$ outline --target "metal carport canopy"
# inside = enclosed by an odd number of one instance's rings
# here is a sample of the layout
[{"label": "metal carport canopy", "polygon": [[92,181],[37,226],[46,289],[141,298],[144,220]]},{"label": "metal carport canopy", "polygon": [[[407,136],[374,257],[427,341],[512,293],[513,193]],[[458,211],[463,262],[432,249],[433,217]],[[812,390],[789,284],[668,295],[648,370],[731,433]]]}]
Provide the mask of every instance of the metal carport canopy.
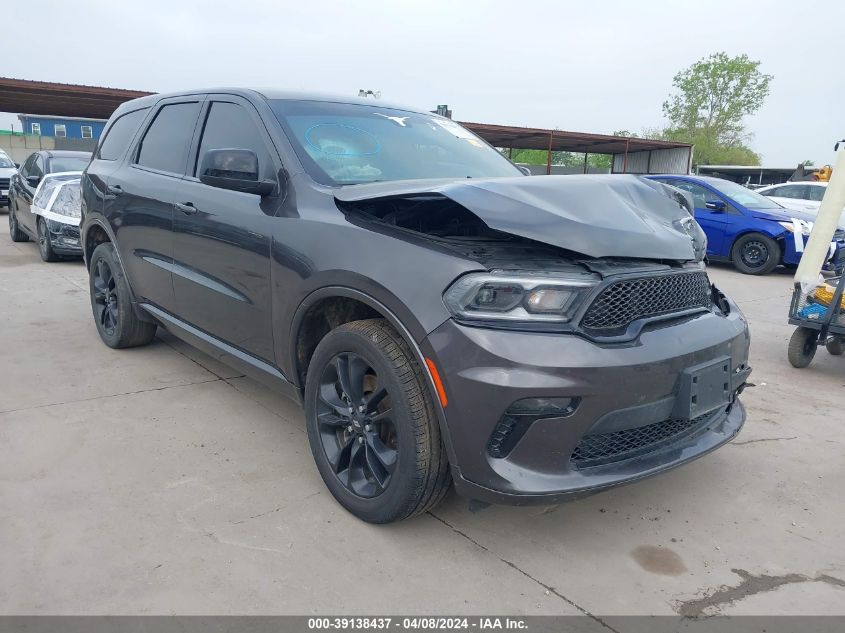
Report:
[{"label": "metal carport canopy", "polygon": [[65,117],[81,117],[107,119],[120,104],[132,99],[153,94],[151,92],[110,88],[15,79],[0,77],[0,111],[6,112]]},{"label": "metal carport canopy", "polygon": [[691,148],[691,144],[663,140],[574,132],[553,129],[531,128],[469,122],[459,122],[495,147],[518,149],[533,149],[557,151],[566,151],[576,153],[619,154],[662,149]]}]

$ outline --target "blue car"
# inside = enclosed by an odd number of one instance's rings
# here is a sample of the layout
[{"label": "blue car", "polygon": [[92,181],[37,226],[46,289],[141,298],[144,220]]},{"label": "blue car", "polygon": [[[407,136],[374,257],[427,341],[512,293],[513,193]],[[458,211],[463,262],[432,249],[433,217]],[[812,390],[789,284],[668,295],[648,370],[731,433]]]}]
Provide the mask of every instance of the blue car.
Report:
[{"label": "blue car", "polygon": [[[815,218],[811,215],[787,209],[768,198],[734,182],[718,178],[675,175],[655,175],[648,178],[671,185],[690,193],[694,201],[696,219],[708,237],[707,256],[712,261],[730,261],[741,273],[759,275],[770,273],[779,265],[794,266],[799,262]],[[845,254],[845,231],[838,230],[831,245],[829,262],[840,262]]]}]

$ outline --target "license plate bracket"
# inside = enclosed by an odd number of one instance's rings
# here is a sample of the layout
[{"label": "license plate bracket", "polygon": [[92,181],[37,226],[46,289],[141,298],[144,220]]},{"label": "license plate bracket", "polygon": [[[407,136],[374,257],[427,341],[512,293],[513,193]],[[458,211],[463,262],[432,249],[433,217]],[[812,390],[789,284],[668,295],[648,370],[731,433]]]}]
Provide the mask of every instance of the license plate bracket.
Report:
[{"label": "license plate bracket", "polygon": [[726,407],[731,401],[732,391],[731,368],[732,364],[730,356],[724,356],[687,368],[680,374],[673,415],[683,419],[692,419],[717,409]]}]

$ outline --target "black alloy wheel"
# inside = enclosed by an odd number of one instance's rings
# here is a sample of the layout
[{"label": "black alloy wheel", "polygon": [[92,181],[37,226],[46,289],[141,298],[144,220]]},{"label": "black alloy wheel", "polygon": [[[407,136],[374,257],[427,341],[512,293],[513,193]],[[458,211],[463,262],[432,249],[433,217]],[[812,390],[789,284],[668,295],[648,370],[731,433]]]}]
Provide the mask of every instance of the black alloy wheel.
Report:
[{"label": "black alloy wheel", "polygon": [[392,400],[388,391],[370,362],[358,354],[347,352],[336,355],[325,367],[320,379],[317,407],[317,421],[322,447],[335,475],[345,488],[357,496],[364,498],[373,498],[383,493],[389,487],[398,456],[396,429],[393,421]]},{"label": "black alloy wheel", "polygon": [[153,340],[157,327],[155,323],[142,318],[133,307],[131,290],[112,243],[106,242],[98,245],[92,252],[89,262],[89,288],[92,310],[98,332],[105,345],[114,348],[124,348],[145,345]]},{"label": "black alloy wheel", "polygon": [[426,512],[442,500],[451,484],[449,464],[426,375],[403,337],[383,319],[376,318],[349,322],[331,329],[316,346],[308,364],[304,396],[306,428],[310,446],[318,471],[329,491],[344,508],[362,520],[381,524],[400,520]]},{"label": "black alloy wheel", "polygon": [[94,291],[92,296],[94,307],[94,315],[98,324],[107,335],[113,336],[118,323],[120,307],[118,294],[116,290],[116,280],[108,263],[102,258],[96,261],[93,272],[93,283]]}]

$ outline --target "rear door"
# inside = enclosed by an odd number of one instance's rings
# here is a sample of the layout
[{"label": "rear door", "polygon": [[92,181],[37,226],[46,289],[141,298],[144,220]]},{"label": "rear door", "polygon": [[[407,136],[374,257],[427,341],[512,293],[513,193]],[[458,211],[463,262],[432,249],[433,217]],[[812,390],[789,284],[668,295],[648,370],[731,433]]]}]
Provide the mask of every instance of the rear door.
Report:
[{"label": "rear door", "polygon": [[271,291],[270,268],[271,231],[277,206],[277,197],[267,197],[208,186],[199,181],[198,173],[203,155],[210,149],[249,149],[258,156],[260,179],[275,179],[280,165],[266,129],[254,107],[247,100],[228,95],[209,95],[201,117],[200,132],[192,150],[187,179],[178,199],[174,219],[174,256],[173,279],[178,314],[193,325],[259,358],[272,362],[274,358],[271,319]]},{"label": "rear door", "polygon": [[176,308],[173,291],[171,270],[173,265],[173,224],[174,204],[181,196],[189,150],[204,96],[167,99],[161,102],[157,106],[124,164],[106,177],[107,191],[104,212],[115,232],[123,263],[137,298],[151,303],[170,312],[175,312]]}]

